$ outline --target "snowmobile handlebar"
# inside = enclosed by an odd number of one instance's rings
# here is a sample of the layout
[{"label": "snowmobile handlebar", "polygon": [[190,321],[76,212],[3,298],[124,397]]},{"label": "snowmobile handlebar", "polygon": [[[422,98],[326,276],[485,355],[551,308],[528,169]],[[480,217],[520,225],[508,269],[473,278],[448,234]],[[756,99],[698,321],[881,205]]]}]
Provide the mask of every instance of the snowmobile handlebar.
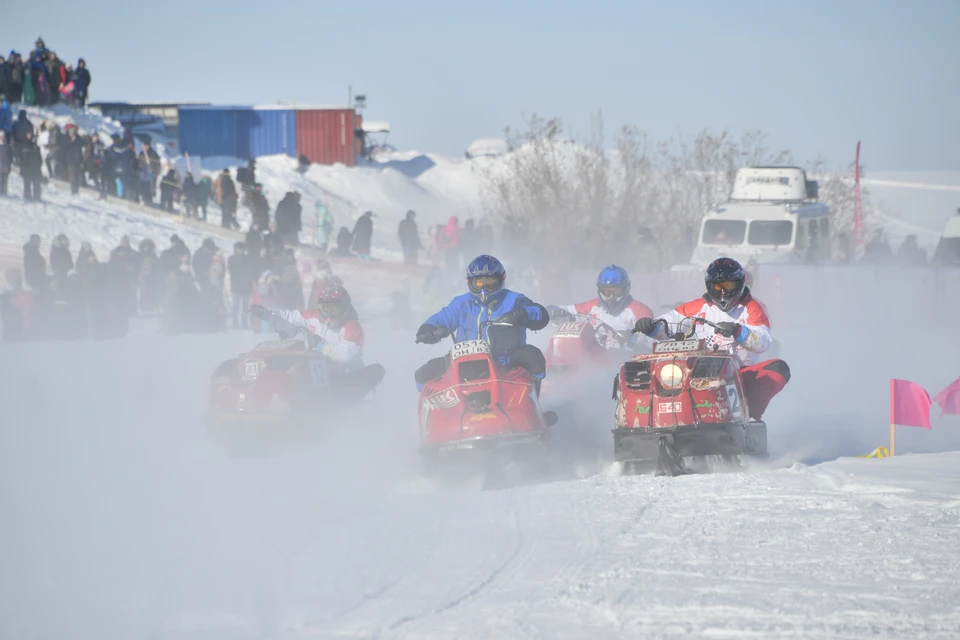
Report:
[{"label": "snowmobile handlebar", "polygon": [[[664,333],[668,339],[675,340],[683,340],[688,339],[693,333],[696,324],[700,324],[711,327],[715,330],[721,329],[717,324],[703,318],[695,317],[686,317],[676,324],[678,331],[672,333],[671,333],[668,322],[664,318],[659,318],[654,322],[655,326],[662,326]],[[688,321],[690,324],[690,330],[683,332],[678,330]]]}]

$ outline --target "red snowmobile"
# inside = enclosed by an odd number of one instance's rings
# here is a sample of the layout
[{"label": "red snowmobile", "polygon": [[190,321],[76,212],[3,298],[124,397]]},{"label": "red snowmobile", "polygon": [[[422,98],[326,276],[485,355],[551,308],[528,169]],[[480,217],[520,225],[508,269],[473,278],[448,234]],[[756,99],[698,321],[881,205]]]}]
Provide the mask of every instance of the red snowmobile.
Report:
[{"label": "red snowmobile", "polygon": [[[529,454],[535,457],[547,440],[549,427],[556,423],[558,417],[552,412],[541,412],[536,381],[525,368],[505,368],[492,356],[490,345],[485,339],[454,343],[448,355],[449,365],[442,378],[425,383],[420,394],[419,417],[421,452],[430,471],[451,462],[457,468],[471,465],[465,458],[485,466],[493,459],[504,461],[522,461]],[[486,322],[482,326],[509,326],[502,323]]]},{"label": "red snowmobile", "polygon": [[221,363],[212,376],[209,399],[208,429],[212,438],[239,452],[247,447],[256,450],[303,433],[337,407],[359,401],[372,394],[384,375],[384,368],[376,363],[357,370],[349,370],[315,350],[318,338],[308,330],[288,324],[278,318],[273,318],[274,324],[282,339],[260,343],[251,351]]},{"label": "red snowmobile", "polygon": [[664,319],[659,320],[670,339],[654,343],[652,354],[635,356],[622,365],[614,383],[613,398],[616,402],[614,438],[614,456],[626,473],[643,473],[654,472],[658,475],[677,475],[692,471],[707,471],[739,466],[741,456],[765,457],[767,453],[767,432],[765,423],[750,420],[741,378],[739,361],[732,352],[706,345],[704,340],[690,338],[697,322],[716,328],[715,324],[701,318],[685,318],[672,335]]},{"label": "red snowmobile", "polygon": [[[625,351],[632,350],[631,333],[619,331],[600,321],[596,321],[588,315],[576,314],[571,319],[559,322],[544,354],[547,366],[547,375],[544,386],[551,394],[560,393],[565,394],[576,389],[578,382],[576,374],[580,367],[591,364],[599,368],[613,367],[621,363]],[[603,344],[611,341],[619,345],[620,349],[608,349]],[[595,328],[593,322],[598,323]]]}]

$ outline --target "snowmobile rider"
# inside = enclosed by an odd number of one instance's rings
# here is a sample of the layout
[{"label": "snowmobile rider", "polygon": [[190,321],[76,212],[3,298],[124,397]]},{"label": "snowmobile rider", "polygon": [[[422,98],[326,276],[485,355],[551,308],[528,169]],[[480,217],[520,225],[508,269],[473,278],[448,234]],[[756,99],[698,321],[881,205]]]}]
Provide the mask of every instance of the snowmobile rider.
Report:
[{"label": "snowmobile rider", "polygon": [[[767,350],[771,343],[770,323],[762,306],[751,294],[746,284],[746,275],[740,264],[731,258],[722,257],[708,265],[705,276],[706,292],[703,297],[683,304],[659,317],[673,327],[688,317],[698,317],[717,324],[718,329],[702,324],[695,324],[695,336],[721,348],[731,348],[741,363],[740,373],[752,420],[760,420],[771,399],[780,392],[790,379],[790,369],[784,361],[777,359],[758,362],[757,356]],[[662,325],[652,318],[646,317],[636,321],[635,331],[659,339],[667,338]]]},{"label": "snowmobile rider", "polygon": [[[466,270],[466,280],[469,292],[456,297],[445,307],[428,319],[417,331],[417,341],[428,344],[438,343],[447,335],[454,334],[456,342],[483,339],[490,343],[492,355],[505,367],[523,367],[535,378],[537,389],[545,374],[546,366],[543,354],[536,346],[526,344],[526,330],[541,330],[549,323],[549,316],[545,308],[523,295],[505,288],[506,269],[496,257],[482,254],[470,262]],[[449,365],[447,357],[431,359],[415,373],[415,380],[420,387],[427,382],[441,378]],[[481,326],[485,321],[504,322],[514,326]],[[494,329],[491,341],[490,329]]]},{"label": "snowmobile rider", "polygon": [[249,311],[254,316],[275,325],[279,324],[278,330],[282,332],[282,324],[287,323],[294,326],[306,328],[319,339],[315,349],[332,360],[342,365],[348,370],[358,370],[364,367],[362,355],[363,343],[363,332],[349,294],[345,288],[337,284],[326,288],[319,294],[316,309],[298,310],[270,310],[260,305],[251,305]]},{"label": "snowmobile rider", "polygon": [[619,332],[631,332],[640,318],[650,318],[654,316],[651,309],[630,295],[631,283],[629,275],[625,269],[611,263],[600,272],[597,279],[597,289],[598,297],[586,302],[561,306],[548,306],[548,310],[551,320],[556,323],[572,321],[577,314],[588,316],[595,329],[599,326],[597,334],[598,342],[607,349],[619,349],[637,342],[638,334],[634,333],[626,346],[617,335],[604,330],[602,323]]}]

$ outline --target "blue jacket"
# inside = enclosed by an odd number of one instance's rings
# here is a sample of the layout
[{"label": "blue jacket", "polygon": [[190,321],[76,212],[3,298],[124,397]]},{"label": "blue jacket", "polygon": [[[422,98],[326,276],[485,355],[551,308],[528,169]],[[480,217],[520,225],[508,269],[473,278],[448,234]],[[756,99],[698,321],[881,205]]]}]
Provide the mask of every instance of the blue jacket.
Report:
[{"label": "blue jacket", "polygon": [[501,288],[487,303],[481,303],[471,292],[456,297],[445,307],[427,319],[426,324],[443,327],[455,336],[456,341],[483,339],[490,341],[489,330],[493,329],[492,353],[504,367],[509,365],[512,352],[517,348],[526,344],[526,327],[481,327],[482,322],[495,319],[514,309],[518,305],[523,306],[534,325],[546,326],[549,318],[545,309],[521,294]]},{"label": "blue jacket", "polygon": [[0,103],[0,130],[6,132],[8,139],[12,134],[13,118],[9,103],[5,100]]}]

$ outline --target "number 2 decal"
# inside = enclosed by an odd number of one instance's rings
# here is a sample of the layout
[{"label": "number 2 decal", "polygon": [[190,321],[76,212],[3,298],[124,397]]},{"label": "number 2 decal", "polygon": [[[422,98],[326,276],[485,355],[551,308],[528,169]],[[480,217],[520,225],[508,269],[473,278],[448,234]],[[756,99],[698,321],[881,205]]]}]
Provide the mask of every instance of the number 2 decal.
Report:
[{"label": "number 2 decal", "polygon": [[735,384],[731,384],[726,386],[727,397],[732,416],[736,418],[740,418],[740,405],[738,392]]}]

